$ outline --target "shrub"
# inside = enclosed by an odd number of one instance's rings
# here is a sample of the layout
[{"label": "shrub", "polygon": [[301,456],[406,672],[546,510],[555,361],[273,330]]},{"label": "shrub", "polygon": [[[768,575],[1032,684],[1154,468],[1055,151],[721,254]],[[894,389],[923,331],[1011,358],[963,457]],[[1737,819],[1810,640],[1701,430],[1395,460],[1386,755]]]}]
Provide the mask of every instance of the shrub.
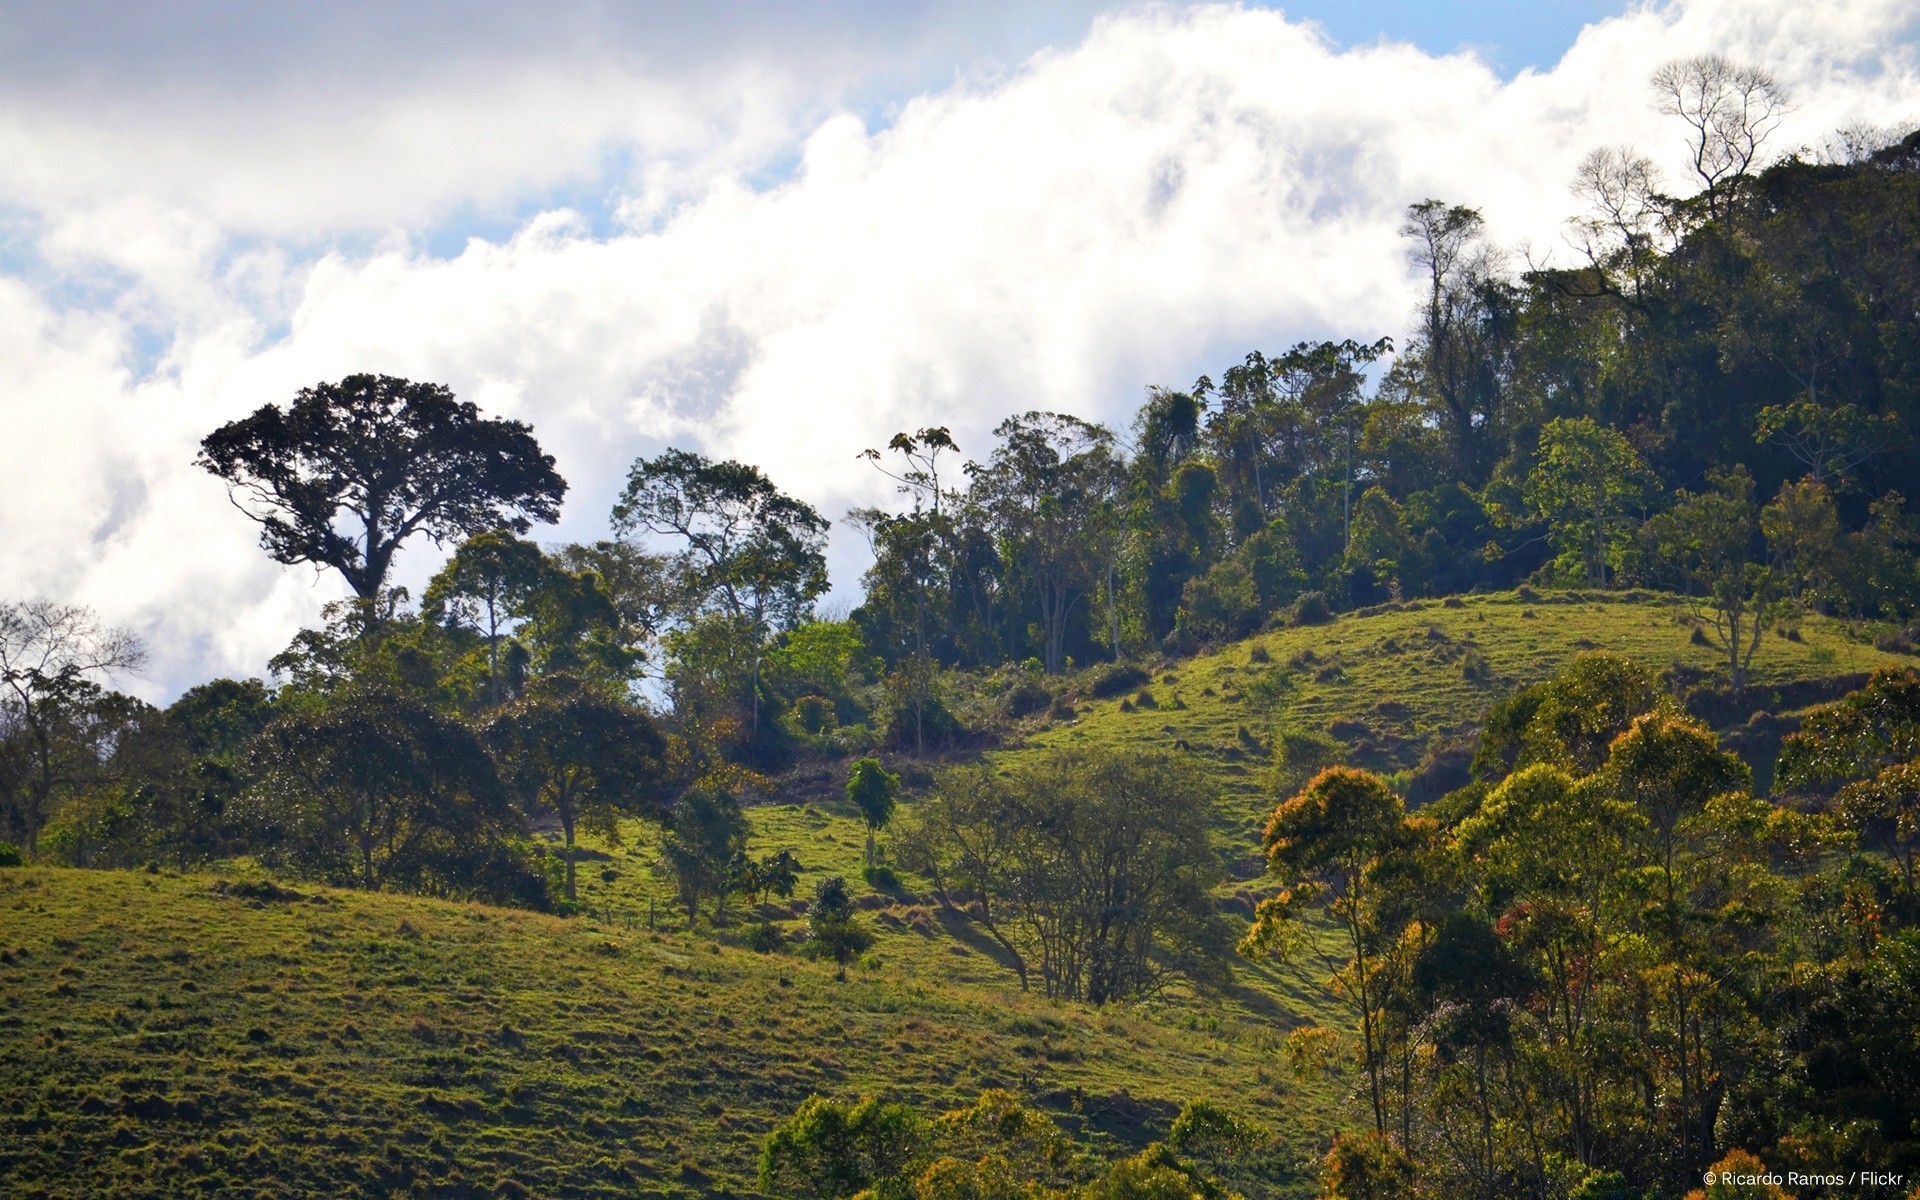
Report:
[{"label": "shrub", "polygon": [[775,953],[784,950],[787,939],[780,929],[769,920],[763,917],[751,929],[747,937],[747,944],[750,949],[763,954]]},{"label": "shrub", "polygon": [[19,849],[10,842],[0,842],[0,868],[23,866],[23,857]]},{"label": "shrub", "polygon": [[1125,693],[1149,682],[1149,675],[1145,670],[1131,664],[1111,663],[1095,669],[1091,672],[1088,687],[1089,692],[1093,697],[1104,699]]},{"label": "shrub", "polygon": [[900,892],[902,885],[897,873],[889,866],[882,864],[877,864],[863,868],[863,878],[869,885],[877,890],[889,892]]},{"label": "shrub", "polygon": [[1335,616],[1324,594],[1318,591],[1312,591],[1303,594],[1296,599],[1290,611],[1290,622],[1298,626],[1318,625],[1331,622]]},{"label": "shrub", "polygon": [[1017,720],[1045,710],[1052,703],[1052,696],[1048,689],[1036,679],[1029,676],[1022,679],[1005,693],[1001,700],[1001,710],[1007,717]]}]

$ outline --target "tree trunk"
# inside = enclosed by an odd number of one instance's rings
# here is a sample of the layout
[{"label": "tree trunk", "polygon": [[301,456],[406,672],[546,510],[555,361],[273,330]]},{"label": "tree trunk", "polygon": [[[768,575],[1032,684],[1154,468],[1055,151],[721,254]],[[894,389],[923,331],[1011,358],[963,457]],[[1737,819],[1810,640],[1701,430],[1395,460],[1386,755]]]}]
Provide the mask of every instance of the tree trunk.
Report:
[{"label": "tree trunk", "polygon": [[565,843],[565,858],[566,872],[565,891],[566,897],[570,902],[576,898],[575,875],[574,821],[563,813],[562,819]]}]

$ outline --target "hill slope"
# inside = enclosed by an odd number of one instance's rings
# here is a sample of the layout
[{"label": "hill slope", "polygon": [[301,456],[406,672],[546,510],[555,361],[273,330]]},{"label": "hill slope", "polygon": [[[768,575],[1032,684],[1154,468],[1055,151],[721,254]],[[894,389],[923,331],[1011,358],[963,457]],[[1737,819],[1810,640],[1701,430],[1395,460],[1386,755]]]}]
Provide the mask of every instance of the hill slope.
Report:
[{"label": "hill slope", "polygon": [[1036,1093],[1091,1134],[1136,1143],[1161,1135],[1182,1100],[1203,1096],[1285,1122],[1294,1103],[1272,1063],[1272,1041],[1217,1037],[1184,1014],[1057,1007],[1000,986],[945,982],[895,970],[834,967],[637,929],[399,896],[251,886],[223,892],[211,877],[19,868],[0,872],[0,1195],[17,1196],[261,1195],[726,1195],[750,1190],[760,1138],[809,1094],[881,1093],[946,1105],[998,1085]]},{"label": "hill slope", "polygon": [[[847,875],[877,942],[841,980],[832,966],[740,949],[737,924],[715,941],[674,932],[669,887],[650,871],[655,834],[634,824],[622,845],[591,844],[580,874],[589,917],[570,920],[413,898],[175,874],[0,870],[0,1194],[27,1196],[138,1195],[206,1191],[227,1195],[727,1195],[750,1192],[758,1142],[807,1095],[877,1093],[945,1105],[997,1084],[1035,1095],[1083,1135],[1135,1145],[1160,1135],[1183,1100],[1209,1097],[1283,1130],[1301,1162],[1293,1188],[1311,1194],[1310,1165],[1340,1099],[1333,1084],[1294,1080],[1277,1051],[1290,1027],[1341,1020],[1322,987],[1329,964],[1242,965],[1234,993],[1207,1001],[1179,994],[1101,1012],[1022,995],[986,938],[905,887],[881,893],[859,878],[864,829],[844,804],[769,804],[751,810],[756,853],[791,846],[808,869],[802,891],[823,873]],[[1080,741],[1177,746],[1217,778],[1225,799],[1220,840],[1243,880],[1258,872],[1254,833],[1266,802],[1261,786],[1286,733],[1331,732],[1345,756],[1417,783],[1442,773],[1495,699],[1591,648],[1617,649],[1694,681],[1714,666],[1713,650],[1691,642],[1684,607],[1662,597],[1509,594],[1414,604],[1266,634],[1175,666],[1122,696],[1078,703],[1074,719],[1033,730],[1033,747]],[[1768,639],[1747,696],[1697,692],[1694,706],[1748,731],[1748,711],[1788,712],[1884,663],[1912,661],[1855,644],[1836,623],[1808,620],[1798,641]],[[1255,681],[1278,671],[1291,682],[1263,709]],[[793,938],[802,924],[797,904],[764,909]]]}]

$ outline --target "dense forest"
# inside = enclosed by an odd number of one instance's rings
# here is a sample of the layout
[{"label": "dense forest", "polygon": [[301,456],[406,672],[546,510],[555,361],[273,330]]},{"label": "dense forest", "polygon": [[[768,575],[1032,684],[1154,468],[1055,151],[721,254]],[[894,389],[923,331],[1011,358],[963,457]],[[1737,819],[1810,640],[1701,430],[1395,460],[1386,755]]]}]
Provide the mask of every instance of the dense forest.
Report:
[{"label": "dense forest", "polygon": [[[1700,176],[1676,197],[1632,150],[1596,150],[1579,169],[1572,267],[1524,263],[1491,242],[1475,209],[1435,199],[1410,205],[1402,234],[1424,291],[1410,329],[1256,352],[1186,386],[1155,386],[1124,431],[1052,411],[1010,414],[981,448],[931,426],[849,454],[895,481],[899,503],[845,515],[872,547],[857,608],[825,620],[827,518],[751,465],[675,449],[633,463],[603,542],[540,544],[568,488],[526,424],[488,417],[440,385],[366,374],[318,385],[208,434],[199,464],[225,482],[273,560],[337,572],[352,592],[251,679],[207,681],[159,709],[111,688],[144,659],[139,641],[82,609],[39,599],[0,603],[0,862],[181,870],[244,859],[287,879],[578,913],[578,843],[646,822],[685,928],[750,927],[760,949],[849,963],[870,940],[841,875],[816,880],[798,945],[754,911],[800,887],[796,846],[750,844],[746,808],[828,780],[866,825],[866,881],[907,879],[982,930],[1025,989],[1061,1004],[1114,1005],[1181,988],[1203,997],[1231,986],[1237,962],[1320,956],[1346,1023],[1288,1029],[1279,1056],[1340,1086],[1348,1127],[1324,1151],[1326,1196],[1619,1197],[1683,1194],[1708,1170],[1920,1173],[1920,898],[1920,671],[1888,668],[1781,721],[1761,762],[1723,745],[1688,689],[1743,697],[1761,647],[1823,620],[1890,655],[1914,654],[1920,587],[1920,496],[1910,463],[1920,429],[1920,133],[1863,135],[1759,165],[1777,95],[1765,75],[1706,58],[1670,67],[1663,88]],[[1274,727],[1240,732],[1267,760],[1262,878],[1246,880],[1211,781],[1174,744],[1049,750],[1011,764],[980,758],[1074,712],[1075,696],[1157,703],[1147,685],[1169,665],[1260,633],[1446,598],[1517,590],[1672,596],[1712,676],[1594,648],[1545,681],[1491,691],[1445,794],[1425,795],[1347,761],[1336,738],[1283,726],[1315,662],[1265,663],[1245,691]],[[771,1194],[896,1197],[1270,1195],[1282,1144],[1243,1114],[1192,1104],[1152,1150],[1095,1162],[1008,1092],[943,1115],[857,1097],[813,1099],[766,1140],[760,1183]],[[423,538],[451,552],[417,598],[390,583],[396,551]],[[1230,884],[1260,889],[1247,914],[1220,902]],[[1705,101],[1744,96],[1739,122]]]}]

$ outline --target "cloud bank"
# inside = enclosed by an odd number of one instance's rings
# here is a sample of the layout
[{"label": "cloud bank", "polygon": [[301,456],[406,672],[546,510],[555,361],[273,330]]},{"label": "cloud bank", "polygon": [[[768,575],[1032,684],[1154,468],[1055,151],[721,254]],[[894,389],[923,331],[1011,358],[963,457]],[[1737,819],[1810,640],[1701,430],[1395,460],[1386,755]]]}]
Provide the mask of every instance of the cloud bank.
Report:
[{"label": "cloud bank", "polygon": [[[1310,337],[1399,334],[1414,296],[1397,229],[1405,204],[1430,196],[1481,207],[1498,239],[1558,253],[1572,167],[1594,145],[1631,142],[1682,176],[1680,132],[1648,109],[1647,71],[1671,56],[1715,50],[1770,67],[1797,96],[1776,148],[1817,142],[1842,124],[1920,118],[1920,69],[1911,7],[1891,0],[1698,0],[1635,10],[1588,27],[1556,66],[1504,79],[1472,54],[1436,55],[1390,43],[1339,51],[1312,25],[1237,6],[1115,11],[1016,66],[977,68],[876,107],[857,53],[807,73],[805,46],[771,70],[767,45],[674,70],[586,54],[579,70],[445,71],[380,107],[284,107],[222,123],[184,100],[163,130],[121,122],[93,96],[50,112],[10,99],[0,118],[0,195],[10,270],[0,277],[0,574],[6,592],[87,603],[150,640],[155,667],[137,689],[160,698],[217,673],[253,673],[340,588],[334,580],[268,562],[216,481],[190,467],[198,438],[216,425],[320,380],[368,369],[445,382],[492,413],[530,420],[574,487],[555,539],[598,536],[630,460],[674,443],[751,461],[832,517],[887,490],[854,454],[901,428],[948,423],[966,452],[985,454],[992,426],[1011,411],[1051,407],[1123,426],[1148,383],[1181,383],[1244,354]],[[836,585],[849,596],[862,563],[858,545],[835,542]],[[402,567],[416,585],[439,560],[422,544]]]}]

